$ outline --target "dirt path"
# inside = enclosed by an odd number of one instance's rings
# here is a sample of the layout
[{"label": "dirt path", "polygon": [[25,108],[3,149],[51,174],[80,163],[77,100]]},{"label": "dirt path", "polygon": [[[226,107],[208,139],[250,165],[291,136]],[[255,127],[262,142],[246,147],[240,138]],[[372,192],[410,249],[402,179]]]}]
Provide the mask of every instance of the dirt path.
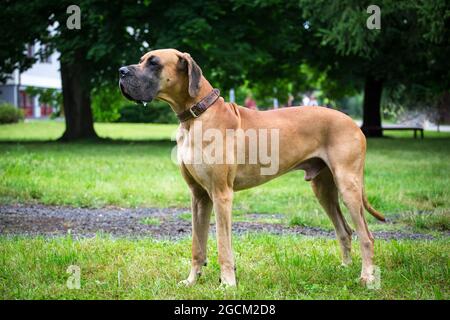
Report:
[{"label": "dirt path", "polygon": [[[160,238],[176,239],[185,236],[190,236],[191,230],[191,223],[180,216],[184,213],[189,212],[189,209],[160,208],[145,208],[133,209],[111,208],[93,209],[36,205],[0,205],[0,235],[41,235],[50,236],[65,235],[70,231],[72,235],[88,237],[94,236],[98,231],[120,237],[124,236],[128,237],[149,236]],[[257,220],[271,216],[266,214],[249,214],[248,217],[251,222],[234,221],[233,226],[233,234],[240,234],[251,232],[266,232],[279,235],[284,234],[294,234],[317,237],[335,238],[334,231],[311,227],[296,226],[292,227],[276,223],[265,223]],[[432,239],[432,235],[390,231],[373,232],[376,239]],[[212,223],[211,232],[215,233],[215,227]]]}]

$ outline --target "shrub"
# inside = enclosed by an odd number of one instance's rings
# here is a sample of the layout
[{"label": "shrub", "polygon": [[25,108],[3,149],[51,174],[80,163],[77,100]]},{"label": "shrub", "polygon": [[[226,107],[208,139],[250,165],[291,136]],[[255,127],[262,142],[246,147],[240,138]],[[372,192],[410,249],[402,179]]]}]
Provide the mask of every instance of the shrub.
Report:
[{"label": "shrub", "polygon": [[7,103],[2,103],[4,104],[0,104],[0,124],[15,123],[19,122],[19,121],[24,119],[24,115],[22,111],[18,107],[17,109],[14,105]]},{"label": "shrub", "polygon": [[177,119],[175,114],[167,103],[158,101],[154,101],[146,106],[136,104],[130,105],[123,107],[120,111],[120,115],[119,122],[144,123],[177,123]]},{"label": "shrub", "polygon": [[125,98],[123,98],[117,86],[106,86],[94,88],[91,93],[91,105],[95,122],[112,122],[117,121],[120,117],[120,109],[129,103]]},{"label": "shrub", "polygon": [[159,101],[155,101],[149,104],[145,107],[142,105],[134,104],[124,98],[117,86],[106,85],[101,87],[95,88],[91,91],[91,105],[95,122],[120,122],[143,123],[176,123],[177,119],[170,107],[166,103]]}]

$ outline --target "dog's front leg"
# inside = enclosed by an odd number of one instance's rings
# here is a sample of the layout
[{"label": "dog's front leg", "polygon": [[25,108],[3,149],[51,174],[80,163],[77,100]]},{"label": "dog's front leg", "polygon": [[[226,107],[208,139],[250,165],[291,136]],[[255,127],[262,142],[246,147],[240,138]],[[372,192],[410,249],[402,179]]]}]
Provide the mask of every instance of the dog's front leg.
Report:
[{"label": "dog's front leg", "polygon": [[212,194],[214,211],[215,213],[216,221],[218,252],[218,258],[221,270],[221,274],[220,279],[222,284],[226,286],[235,286],[236,284],[234,259],[232,249],[232,242],[231,240],[232,236],[231,221],[233,193],[233,190],[227,188],[223,190],[215,190]]},{"label": "dog's front leg", "polygon": [[192,212],[192,253],[191,270],[187,279],[182,281],[181,283],[188,286],[193,285],[197,280],[201,273],[201,269],[206,263],[207,243],[210,221],[210,217],[212,209],[212,202],[207,192],[198,187],[191,187],[192,194],[191,198]]}]

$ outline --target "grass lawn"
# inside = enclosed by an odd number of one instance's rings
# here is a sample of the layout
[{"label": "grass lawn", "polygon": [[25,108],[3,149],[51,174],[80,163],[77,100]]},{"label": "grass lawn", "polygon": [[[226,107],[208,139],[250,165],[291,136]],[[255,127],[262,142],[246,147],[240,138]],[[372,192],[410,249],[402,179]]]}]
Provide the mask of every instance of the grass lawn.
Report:
[{"label": "grass lawn", "polygon": [[[338,247],[335,241],[288,236],[259,235],[236,237],[234,241],[238,267],[239,289],[227,293],[217,289],[219,274],[214,240],[210,241],[210,263],[198,287],[190,288],[176,288],[177,282],[187,276],[190,250],[189,240],[169,241],[97,238],[78,240],[67,238],[44,239],[0,236],[0,295],[4,298],[224,298],[288,298],[292,299],[303,298],[386,298],[449,299],[449,240],[441,232],[450,230],[450,134],[425,132],[425,140],[411,139],[412,133],[389,133],[391,139],[371,139],[368,143],[365,183],[369,201],[395,223],[380,224],[367,214],[371,230],[397,230],[433,233],[438,239],[431,241],[376,241],[376,264],[380,266],[382,274],[382,289],[368,291],[357,284],[360,268],[359,250],[354,243],[355,262],[349,269],[339,267]],[[94,207],[112,206],[131,207],[189,207],[189,193],[176,165],[171,160],[170,155],[175,144],[170,140],[176,125],[95,124],[98,135],[116,140],[99,142],[63,143],[51,142],[63,132],[63,122],[32,122],[0,126],[0,203],[34,203]],[[332,229],[331,224],[314,197],[309,184],[303,180],[303,172],[296,171],[254,189],[237,193],[235,197],[234,214],[237,220],[245,213],[280,213],[282,222]],[[82,290],[68,290],[65,285],[67,267],[71,264],[80,265],[82,272]],[[120,286],[117,280],[119,269],[121,274]]]},{"label": "grass lawn", "polygon": [[[235,238],[234,245],[237,264],[238,288],[234,290],[219,289],[219,268],[214,240],[209,241],[209,262],[196,286],[189,288],[177,286],[178,282],[186,277],[189,271],[190,258],[189,241],[158,241],[147,238],[138,240],[120,239],[113,240],[103,236],[84,240],[73,240],[69,237],[52,239],[36,238],[10,238],[0,237],[0,298],[7,299],[439,299],[450,299],[448,265],[450,244],[443,241],[422,242],[408,241],[376,241],[376,262],[380,269],[381,289],[369,290],[359,285],[360,261],[357,243],[352,247],[355,254],[354,263],[346,268],[340,266],[338,247],[334,241],[330,240],[284,236],[248,235]],[[80,267],[81,289],[68,289],[66,284],[69,274],[65,272],[71,264]]]},{"label": "grass lawn", "polygon": [[[177,125],[159,124],[153,124],[149,125],[145,124],[113,123],[95,123],[95,129],[98,135],[103,138],[109,138],[119,140],[133,140],[137,141],[146,140],[150,140],[171,139],[172,135],[178,127]],[[19,141],[23,142],[30,141],[50,141],[58,139],[64,133],[65,124],[61,121],[33,121],[31,122],[25,122],[17,124],[0,125],[0,141]]]}]

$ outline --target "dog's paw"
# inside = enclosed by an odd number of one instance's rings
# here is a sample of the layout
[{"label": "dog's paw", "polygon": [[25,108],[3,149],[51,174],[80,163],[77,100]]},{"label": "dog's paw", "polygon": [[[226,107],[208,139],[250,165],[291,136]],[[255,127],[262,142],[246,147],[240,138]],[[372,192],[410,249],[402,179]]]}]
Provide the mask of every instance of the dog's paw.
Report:
[{"label": "dog's paw", "polygon": [[186,286],[188,287],[194,285],[200,276],[201,276],[201,272],[193,273],[192,270],[188,278],[179,282],[178,284],[181,286]]},{"label": "dog's paw", "polygon": [[360,283],[364,285],[369,289],[376,290],[381,288],[381,273],[380,268],[376,266],[372,266],[362,271],[360,279]]},{"label": "dog's paw", "polygon": [[372,275],[366,275],[368,276],[364,276],[360,277],[360,283],[363,285],[368,285],[372,284],[375,280],[375,277]]},{"label": "dog's paw", "polygon": [[231,276],[229,279],[225,279],[219,278],[220,287],[223,288],[232,288],[236,287],[236,282],[235,278],[231,278]]},{"label": "dog's paw", "polygon": [[377,289],[380,287],[378,286],[377,285],[377,278],[372,274],[367,274],[360,277],[360,281],[361,285],[362,285],[369,289]]},{"label": "dog's paw", "polygon": [[218,290],[225,291],[231,291],[237,288],[236,283],[233,284],[225,283],[221,281],[220,286],[219,284]]},{"label": "dog's paw", "polygon": [[189,287],[195,284],[195,281],[189,280],[190,279],[186,279],[181,281],[177,284],[180,286]]}]

